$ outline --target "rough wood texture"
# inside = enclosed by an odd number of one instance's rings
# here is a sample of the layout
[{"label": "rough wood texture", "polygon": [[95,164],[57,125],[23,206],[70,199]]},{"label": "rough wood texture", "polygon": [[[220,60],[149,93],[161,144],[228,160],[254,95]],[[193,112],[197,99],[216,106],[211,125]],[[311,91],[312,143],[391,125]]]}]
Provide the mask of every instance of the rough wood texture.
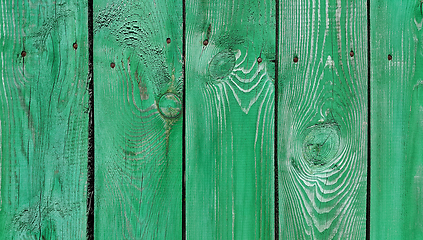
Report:
[{"label": "rough wood texture", "polygon": [[280,4],[279,63],[278,149],[279,171],[280,239],[364,239],[366,231],[366,181],[367,151],[367,33],[366,2],[362,0],[358,1],[341,1],[329,0],[325,1],[307,0],[296,1],[282,0]]},{"label": "rough wood texture", "polygon": [[[1,1],[1,49],[0,126],[1,171],[0,182],[0,239],[84,239],[86,230],[86,202],[87,132],[88,116],[86,112],[87,102],[86,84],[87,78],[87,2],[72,0],[59,2],[57,1]],[[72,46],[76,42],[78,46],[76,50]]]},{"label": "rough wood texture", "polygon": [[187,194],[186,198],[187,239],[272,239],[274,232],[274,191],[273,184],[274,94],[275,26],[275,2],[271,0],[231,1],[198,1],[190,0],[186,2],[187,12],[187,20],[186,101],[187,127],[186,143],[187,153],[186,158]]},{"label": "rough wood texture", "polygon": [[102,239],[180,239],[182,232],[182,201],[181,197],[182,175],[182,119],[181,115],[182,103],[182,1],[165,0],[147,1],[112,1],[94,0],[94,57],[95,125],[95,177],[95,238]]},{"label": "rough wood texture", "polygon": [[[371,0],[371,7],[371,137],[371,222],[370,227],[372,239],[423,239],[423,127],[422,123],[423,117],[423,32],[422,28],[423,20],[422,7],[420,1],[404,0],[393,1],[383,0]],[[388,55],[392,55],[392,60],[388,60]]]}]

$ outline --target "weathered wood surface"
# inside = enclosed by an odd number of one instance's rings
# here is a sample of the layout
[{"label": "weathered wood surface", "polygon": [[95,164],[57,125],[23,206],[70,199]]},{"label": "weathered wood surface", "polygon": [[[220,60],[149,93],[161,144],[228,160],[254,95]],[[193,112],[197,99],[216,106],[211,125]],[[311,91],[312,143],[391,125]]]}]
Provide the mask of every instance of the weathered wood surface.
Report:
[{"label": "weathered wood surface", "polygon": [[147,1],[112,1],[94,0],[94,64],[95,140],[95,239],[180,239],[182,234],[182,120],[182,1],[165,0]]},{"label": "weathered wood surface", "polygon": [[323,1],[295,1],[280,1],[279,53],[278,136],[280,227],[279,225],[280,239],[364,239],[366,232],[367,109],[367,32],[366,1],[337,1],[333,0]]},{"label": "weathered wood surface", "polygon": [[[280,239],[363,239],[369,230],[371,239],[423,239],[423,127],[422,123],[423,95],[421,88],[423,80],[423,13],[421,0],[370,0],[370,10],[365,1],[317,0],[186,1],[186,79],[182,80],[183,52],[183,0],[134,1],[94,0],[95,166],[95,237],[99,239],[180,239],[182,235],[182,176],[183,120],[186,127],[186,233],[188,239],[273,239],[274,224],[278,224]],[[87,14],[88,2],[71,0],[61,2],[32,0],[23,2],[2,1],[0,36],[1,47],[0,122],[0,239],[84,239],[86,235],[86,205],[88,105],[87,80],[88,73]],[[277,147],[279,183],[279,223],[274,223],[274,141],[275,59],[278,64]],[[367,144],[370,140],[371,166],[370,229],[366,228]],[[367,11],[370,11],[371,81],[368,87]],[[186,84],[186,110],[182,109],[184,80]],[[370,106],[371,139],[368,139],[368,112]],[[276,21],[279,25],[277,55],[275,36]],[[280,4],[277,20],[275,4]]]},{"label": "weathered wood surface", "polygon": [[201,1],[187,0],[186,5],[186,45],[186,154],[186,199],[187,239],[272,239],[274,234],[274,190],[273,186],[274,98],[275,22],[275,2],[271,0],[231,1]]},{"label": "weathered wood surface", "polygon": [[[371,194],[370,221],[371,239],[423,239],[423,127],[422,123],[423,115],[423,32],[422,28],[423,20],[422,6],[420,1],[404,0],[393,1],[383,0],[371,0],[371,134]],[[393,56],[391,60],[387,60],[389,55]]]},{"label": "weathered wood surface", "polygon": [[87,130],[88,116],[86,110],[88,97],[86,92],[87,70],[87,2],[72,0],[59,2],[35,0],[31,1],[1,1],[1,22],[0,33],[1,39],[0,128],[1,169],[0,182],[0,239],[84,239],[86,234],[86,204]]}]

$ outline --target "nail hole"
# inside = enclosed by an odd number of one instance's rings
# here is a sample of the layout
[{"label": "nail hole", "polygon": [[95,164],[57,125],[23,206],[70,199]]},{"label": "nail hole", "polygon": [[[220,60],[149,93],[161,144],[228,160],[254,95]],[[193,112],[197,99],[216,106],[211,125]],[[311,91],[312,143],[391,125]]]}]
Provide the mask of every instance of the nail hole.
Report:
[{"label": "nail hole", "polygon": [[171,39],[169,38],[166,39],[167,44],[170,44],[171,43]]},{"label": "nail hole", "polygon": [[25,57],[26,55],[26,51],[22,51],[21,54],[22,57]]},{"label": "nail hole", "polygon": [[389,61],[392,60],[392,55],[390,54],[389,53],[388,58]]},{"label": "nail hole", "polygon": [[258,57],[257,60],[258,63],[261,63],[262,62],[262,58],[260,57]]},{"label": "nail hole", "polygon": [[297,63],[298,61],[298,57],[296,55],[293,59],[293,62]]},{"label": "nail hole", "polygon": [[354,57],[354,51],[351,50],[350,55],[350,57]]},{"label": "nail hole", "polygon": [[206,39],[203,41],[203,45],[206,46],[208,45],[208,39]]},{"label": "nail hole", "polygon": [[78,44],[76,43],[77,42],[73,43],[73,48],[76,50],[78,48]]},{"label": "nail hole", "polygon": [[110,65],[111,68],[115,68],[115,63],[113,61]]}]

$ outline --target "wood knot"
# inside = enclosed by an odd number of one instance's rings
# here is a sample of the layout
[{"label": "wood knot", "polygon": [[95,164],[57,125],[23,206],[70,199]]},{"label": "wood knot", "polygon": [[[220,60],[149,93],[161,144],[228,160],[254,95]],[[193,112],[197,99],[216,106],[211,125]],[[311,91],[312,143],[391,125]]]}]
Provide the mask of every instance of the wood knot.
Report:
[{"label": "wood knot", "polygon": [[211,77],[212,78],[217,80],[222,79],[229,75],[232,71],[234,67],[236,62],[236,58],[234,52],[233,52],[229,50],[224,50],[213,57],[209,64],[209,73]]},{"label": "wood knot", "polygon": [[182,108],[182,104],[180,99],[176,94],[172,93],[165,93],[165,94],[161,96],[158,103],[158,107],[159,111],[164,117],[169,118],[175,118],[179,116]]},{"label": "wood knot", "polygon": [[315,166],[317,167],[326,165],[328,163],[336,157],[339,151],[340,147],[340,132],[339,128],[336,124],[330,123],[332,124],[320,124],[309,127],[305,133],[306,135],[303,141],[303,153],[304,159],[308,162],[310,166]]}]

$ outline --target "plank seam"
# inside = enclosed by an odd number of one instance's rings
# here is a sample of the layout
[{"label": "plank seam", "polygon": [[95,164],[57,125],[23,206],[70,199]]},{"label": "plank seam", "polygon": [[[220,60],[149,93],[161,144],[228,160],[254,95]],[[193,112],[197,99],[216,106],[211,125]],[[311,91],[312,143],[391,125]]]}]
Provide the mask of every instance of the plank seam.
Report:
[{"label": "plank seam", "polygon": [[370,238],[370,207],[371,179],[370,175],[371,171],[371,127],[371,90],[370,86],[371,82],[371,51],[370,46],[371,48],[370,39],[371,41],[370,32],[370,0],[367,0],[367,37],[368,45],[367,43],[368,51],[368,70],[367,93],[367,102],[368,106],[367,107],[368,111],[367,122],[367,179],[366,212],[366,239],[369,240]]},{"label": "plank seam", "polygon": [[186,75],[186,63],[185,65],[186,59],[186,0],[182,0],[182,10],[183,24],[182,29],[183,27],[182,46],[182,61],[183,59],[182,67],[182,76],[183,80],[182,93],[183,96],[182,101],[182,115],[183,119],[182,126],[182,239],[185,240],[186,238],[186,183],[185,179],[186,175],[186,129],[186,89],[185,85]]},{"label": "plank seam", "polygon": [[276,33],[275,34],[275,83],[274,110],[274,206],[274,228],[275,240],[279,240],[279,209],[278,178],[278,143],[277,139],[278,133],[278,80],[279,48],[279,0],[275,0],[275,5],[276,3],[275,9],[276,13],[275,14],[276,21],[275,28]]},{"label": "plank seam", "polygon": [[88,149],[87,184],[87,239],[91,240],[94,239],[94,179],[95,168],[94,149],[94,104],[93,69],[93,0],[88,0],[88,50],[89,54],[88,71],[88,90],[89,98],[88,105],[89,111],[88,134]]}]

